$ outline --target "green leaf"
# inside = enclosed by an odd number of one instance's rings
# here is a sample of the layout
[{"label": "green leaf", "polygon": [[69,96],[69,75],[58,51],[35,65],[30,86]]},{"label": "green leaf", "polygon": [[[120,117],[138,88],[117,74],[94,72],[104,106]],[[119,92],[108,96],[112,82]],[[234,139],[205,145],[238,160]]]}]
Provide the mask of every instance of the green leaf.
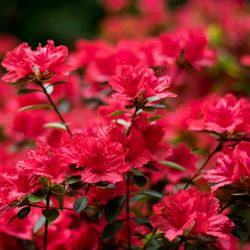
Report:
[{"label": "green leaf", "polygon": [[152,190],[141,190],[143,191],[139,191],[135,194],[139,194],[152,197],[160,199],[163,198],[163,195],[160,193],[156,191]]},{"label": "green leaf", "polygon": [[125,108],[127,109],[131,109],[135,107],[134,105],[126,105]]},{"label": "green leaf", "polygon": [[135,182],[135,184],[141,187],[145,186],[147,183],[147,179],[142,173],[135,169],[134,168],[131,172],[132,177],[134,182]]},{"label": "green leaf", "polygon": [[153,116],[149,118],[148,117],[148,122],[151,122],[159,120],[163,117],[159,116]]},{"label": "green leaf", "polygon": [[59,212],[57,209],[52,209],[48,210],[42,210],[42,213],[43,215],[50,223],[56,220],[58,217],[60,213]]},{"label": "green leaf", "polygon": [[150,106],[143,106],[142,109],[143,111],[150,112],[155,112],[156,111],[154,107]]},{"label": "green leaf", "polygon": [[115,111],[109,114],[108,116],[111,117],[120,115],[126,113],[126,111],[122,110],[118,110],[116,111]]},{"label": "green leaf", "polygon": [[31,209],[28,205],[27,207],[25,207],[20,210],[19,211],[17,215],[18,218],[21,219],[25,218],[29,213],[30,213]]},{"label": "green leaf", "polygon": [[94,185],[97,186],[98,188],[107,189],[114,189],[115,187],[115,185],[107,182],[105,181],[101,181],[99,182],[98,182]]},{"label": "green leaf", "polygon": [[42,126],[46,128],[59,129],[66,130],[66,127],[63,123],[59,122],[49,122],[51,123],[47,123]]},{"label": "green leaf", "polygon": [[65,189],[63,185],[57,184],[53,184],[51,188],[52,193],[58,195],[64,195],[65,193]]},{"label": "green leaf", "polygon": [[159,163],[163,165],[171,168],[177,170],[185,172],[187,172],[187,170],[182,166],[177,163],[170,161],[160,161]]},{"label": "green leaf", "polygon": [[202,154],[206,153],[208,150],[205,148],[196,148],[192,149],[192,151],[193,153]]},{"label": "green leaf", "polygon": [[154,108],[157,109],[164,109],[167,107],[163,104],[154,104],[150,106]]},{"label": "green leaf", "polygon": [[142,166],[153,171],[158,172],[159,172],[159,169],[152,165],[153,164],[148,163],[146,164],[145,164]]},{"label": "green leaf", "polygon": [[39,104],[35,105],[32,105],[23,107],[18,110],[20,112],[31,110],[40,109],[53,109],[51,105],[43,104]]},{"label": "green leaf", "polygon": [[148,242],[146,247],[145,250],[157,250],[160,246],[160,242],[156,239],[153,238],[148,241],[150,242]]},{"label": "green leaf", "polygon": [[17,93],[18,96],[20,96],[32,93],[37,92],[43,92],[37,89],[31,89],[21,88],[23,89],[19,89]]},{"label": "green leaf", "polygon": [[77,175],[79,176],[68,176],[67,179],[66,183],[69,184],[73,184],[78,182],[81,181],[81,176]]},{"label": "green leaf", "polygon": [[88,204],[88,200],[87,197],[84,196],[80,198],[75,200],[74,204],[73,205],[74,210],[80,213],[81,212],[85,209],[86,209]]},{"label": "green leaf", "polygon": [[39,202],[43,201],[46,197],[46,194],[44,193],[33,193],[28,196],[28,200],[31,202]]},{"label": "green leaf", "polygon": [[152,102],[160,100],[161,99],[157,96],[150,96],[152,97],[148,97],[147,100],[148,102]]},{"label": "green leaf", "polygon": [[51,95],[54,89],[54,86],[51,84],[44,84],[46,91],[48,95]]},{"label": "green leaf", "polygon": [[246,241],[248,238],[248,228],[245,223],[246,223],[246,221],[243,217],[231,215],[227,216],[234,222],[235,226],[232,231],[232,234],[236,237],[243,241]]},{"label": "green leaf", "polygon": [[59,205],[59,209],[62,211],[64,207],[64,196],[63,195],[59,195],[58,194],[57,199]]},{"label": "green leaf", "polygon": [[147,217],[141,217],[143,218],[139,217],[134,217],[133,220],[137,223],[141,225],[150,224],[149,222],[149,218]]},{"label": "green leaf", "polygon": [[55,86],[59,85],[64,84],[67,82],[65,81],[62,80],[62,81],[53,82],[52,84],[48,84],[48,86]]},{"label": "green leaf", "polygon": [[36,223],[34,227],[34,231],[32,231],[36,234],[45,223],[46,220],[44,216],[41,216],[37,222]]},{"label": "green leaf", "polygon": [[49,186],[50,184],[50,182],[48,178],[44,176],[40,176],[39,178],[39,182],[45,186]]},{"label": "green leaf", "polygon": [[120,196],[114,197],[108,201],[105,207],[104,211],[106,220],[110,223],[114,221],[115,219],[120,213],[126,200],[126,195],[124,195]]},{"label": "green leaf", "polygon": [[123,220],[119,220],[115,221],[111,222],[113,223],[107,224],[102,233],[101,238],[101,239],[106,240],[108,240],[112,238],[121,228],[124,222]]},{"label": "green leaf", "polygon": [[83,188],[84,186],[84,182],[80,181],[76,182],[72,184],[69,185],[72,190],[78,190]]}]

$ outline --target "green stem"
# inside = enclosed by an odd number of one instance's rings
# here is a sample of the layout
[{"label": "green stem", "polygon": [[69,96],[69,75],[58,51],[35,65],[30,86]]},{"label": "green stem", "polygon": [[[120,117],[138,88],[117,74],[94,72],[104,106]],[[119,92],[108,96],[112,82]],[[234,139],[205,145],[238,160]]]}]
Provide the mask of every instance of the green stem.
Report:
[{"label": "green stem", "polygon": [[51,97],[47,92],[46,88],[44,87],[43,83],[39,82],[38,83],[38,84],[42,89],[47,98],[54,110],[57,114],[61,121],[64,125],[67,131],[72,138],[73,134],[70,129],[66,122],[65,121],[63,117],[57,107],[53,101]]},{"label": "green stem", "polygon": [[[46,250],[47,249],[48,237],[48,230],[49,222],[47,218],[46,217],[45,224],[44,239],[44,248],[42,249]],[[46,201],[46,211],[49,211],[50,207],[50,202],[51,190],[49,190],[48,194],[47,192]]]},{"label": "green stem", "polygon": [[187,189],[188,187],[193,181],[197,176],[203,169],[209,161],[214,155],[215,154],[221,150],[223,146],[223,142],[219,142],[219,143],[215,149],[209,154],[207,158],[194,174],[189,180],[184,187],[184,189]]},{"label": "green stem", "polygon": [[128,249],[130,250],[132,249],[131,244],[131,234],[130,217],[130,212],[129,214],[130,210],[129,205],[130,191],[129,184],[130,180],[130,176],[128,172],[127,176],[126,185],[126,213],[127,229],[127,235],[128,245]]}]

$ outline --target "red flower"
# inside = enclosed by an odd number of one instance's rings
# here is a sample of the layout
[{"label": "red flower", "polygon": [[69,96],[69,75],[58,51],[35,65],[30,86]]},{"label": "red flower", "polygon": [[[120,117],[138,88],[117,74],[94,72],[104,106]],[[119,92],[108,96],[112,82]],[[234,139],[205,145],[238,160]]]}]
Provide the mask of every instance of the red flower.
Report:
[{"label": "red flower", "polygon": [[218,97],[214,95],[207,100],[203,102],[202,109],[203,119],[198,121],[192,121],[189,127],[193,130],[206,130],[215,132],[220,133],[230,133],[228,134],[239,132],[245,132],[249,131],[249,126],[248,119],[249,121],[250,104],[246,99],[242,99],[238,100],[232,94],[228,94],[223,97]]},{"label": "red flower", "polygon": [[5,58],[2,63],[2,65],[8,72],[3,76],[2,80],[12,83],[25,78],[31,76],[36,80],[43,81],[47,81],[53,82],[50,77],[57,78],[68,74],[72,67],[66,64],[66,59],[68,55],[68,50],[66,46],[62,46],[55,47],[53,40],[48,40],[47,46],[43,47],[40,44],[35,51],[31,50],[27,43],[23,43],[16,48],[12,51],[7,53]]},{"label": "red flower", "polygon": [[109,83],[115,92],[114,97],[120,97],[131,102],[136,103],[141,103],[141,104],[145,103],[147,98],[155,96],[159,99],[162,99],[168,97],[175,97],[176,95],[166,90],[170,85],[169,76],[156,77],[153,70],[146,67],[140,64],[134,67],[130,65],[123,65],[117,66],[116,71],[116,75],[112,76]]},{"label": "red flower", "polygon": [[31,149],[28,149],[26,155],[26,160],[22,163],[24,170],[25,168],[28,172],[29,170],[29,175],[44,176],[45,176],[49,178],[51,182],[56,182],[58,183],[63,182],[67,174],[67,170],[62,163],[61,159],[58,155],[56,150],[49,146],[46,142],[40,141],[35,150]]},{"label": "red flower", "polygon": [[27,62],[25,59],[26,49],[30,49],[30,48],[27,43],[22,43],[12,51],[6,53],[6,56],[2,62],[2,66],[8,71],[2,78],[3,81],[8,82],[15,82],[28,76],[28,75],[33,73]]},{"label": "red flower", "polygon": [[193,189],[189,190],[181,190],[173,196],[168,195],[158,204],[154,205],[153,210],[153,214],[150,220],[153,226],[154,226],[165,233],[165,237],[171,241],[180,235],[191,239],[196,239],[202,236],[212,236],[217,238],[230,239],[230,233],[233,227],[233,223],[224,215],[218,213],[219,205],[219,201],[209,193],[203,193]]},{"label": "red flower", "polygon": [[246,142],[241,142],[235,149],[231,150],[226,150],[222,152],[217,160],[216,168],[212,169],[206,171],[204,178],[208,180],[211,183],[216,184],[212,186],[212,190],[214,191],[223,186],[230,184],[234,184],[241,188],[247,192],[250,190],[250,143]]},{"label": "red flower", "polygon": [[12,171],[11,173],[2,173],[0,177],[0,214],[6,210],[13,203],[19,200],[29,194],[38,190],[41,186],[38,181],[38,176],[34,175],[36,174],[31,175],[30,170],[23,167],[23,162],[18,162],[16,166]]},{"label": "red flower", "polygon": [[82,180],[88,183],[96,183],[102,181],[106,181],[111,183],[115,183],[123,180],[123,175],[129,170],[129,166],[125,162],[125,155],[124,150],[121,143],[114,140],[112,133],[114,132],[112,128],[104,129],[94,136],[85,134],[80,132],[76,133],[70,141],[65,146],[61,148],[61,156],[65,159],[65,163],[69,166],[75,166],[79,170],[82,177]]},{"label": "red flower", "polygon": [[127,139],[127,143],[123,146],[129,150],[126,157],[126,161],[133,167],[137,168],[142,166],[150,161],[159,161],[164,159],[172,154],[172,149],[167,143],[163,142],[164,128],[157,123],[151,124],[148,123],[146,116],[140,114],[134,121],[131,126],[130,134]]}]

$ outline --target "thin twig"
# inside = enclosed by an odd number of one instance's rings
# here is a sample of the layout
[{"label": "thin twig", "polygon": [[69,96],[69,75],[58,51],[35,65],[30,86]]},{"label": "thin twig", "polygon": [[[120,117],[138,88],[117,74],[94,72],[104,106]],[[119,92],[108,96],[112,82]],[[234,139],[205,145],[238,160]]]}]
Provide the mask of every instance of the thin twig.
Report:
[{"label": "thin twig", "polygon": [[65,121],[63,117],[58,109],[56,105],[53,101],[51,97],[47,92],[46,88],[44,86],[41,82],[38,82],[38,84],[42,89],[48,100],[52,106],[54,110],[57,114],[61,121],[64,125],[67,131],[72,138],[73,134],[70,129],[66,122]]},{"label": "thin twig", "polygon": [[[47,218],[46,217],[45,224],[44,239],[44,250],[48,249],[47,248],[48,236],[48,230],[49,222]],[[48,194],[47,192],[46,201],[46,211],[49,211],[50,207],[50,200],[51,190],[49,190]]]},{"label": "thin twig", "polygon": [[184,189],[187,189],[188,187],[193,181],[197,176],[203,169],[209,161],[214,155],[215,154],[221,150],[223,146],[223,142],[219,142],[219,143],[215,149],[209,154],[207,158],[194,174],[189,181],[185,184]]},{"label": "thin twig", "polygon": [[[34,207],[46,209],[46,206],[37,205],[33,204],[29,204],[29,206]],[[67,208],[63,207],[62,210],[69,210],[74,211],[74,209],[72,208]],[[61,208],[57,207],[49,207],[52,209],[57,209],[61,210]]]},{"label": "thin twig", "polygon": [[129,189],[130,176],[128,172],[127,176],[126,185],[126,213],[127,229],[127,235],[128,245],[128,249],[130,250],[132,249],[131,244],[131,235],[130,218],[130,213],[129,215],[130,211],[129,205],[130,187]]}]

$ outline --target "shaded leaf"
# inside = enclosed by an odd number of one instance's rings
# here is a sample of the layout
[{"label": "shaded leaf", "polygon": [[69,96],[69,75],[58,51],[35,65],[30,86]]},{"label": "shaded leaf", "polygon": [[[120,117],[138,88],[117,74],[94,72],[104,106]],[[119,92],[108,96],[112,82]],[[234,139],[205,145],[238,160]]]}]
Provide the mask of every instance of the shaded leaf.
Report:
[{"label": "shaded leaf", "polygon": [[150,106],[143,106],[142,109],[143,111],[150,112],[155,112],[156,111],[154,107]]},{"label": "shaded leaf", "polygon": [[69,184],[73,184],[78,182],[81,181],[81,176],[77,175],[79,176],[68,176],[67,179],[66,183]]},{"label": "shaded leaf", "polygon": [[53,85],[51,84],[44,84],[46,91],[48,95],[51,95],[54,89]]},{"label": "shaded leaf", "polygon": [[23,107],[18,110],[20,112],[31,110],[40,109],[53,109],[51,105],[43,104],[39,104],[35,105],[31,105]]},{"label": "shaded leaf", "polygon": [[145,164],[142,166],[153,171],[158,172],[159,172],[159,169],[157,168],[153,165],[149,163]]},{"label": "shaded leaf", "polygon": [[135,183],[137,185],[141,187],[145,186],[147,183],[147,178],[142,174],[140,175],[132,175],[133,180]]},{"label": "shaded leaf", "polygon": [[65,192],[64,186],[59,184],[53,184],[51,188],[52,193],[58,195],[63,195]]},{"label": "shaded leaf", "polygon": [[36,234],[45,223],[46,220],[44,216],[41,216],[37,222],[36,223],[34,227],[34,231],[32,231]]},{"label": "shaded leaf", "polygon": [[21,219],[25,218],[29,213],[30,213],[31,209],[28,205],[27,207],[25,207],[20,210],[19,211],[17,215],[18,218]]},{"label": "shaded leaf", "polygon": [[63,123],[59,122],[49,122],[51,123],[47,123],[42,126],[46,128],[61,129],[66,130],[66,127]]},{"label": "shaded leaf", "polygon": [[150,96],[152,97],[148,97],[147,100],[148,102],[152,102],[160,100],[161,99],[157,96]]},{"label": "shaded leaf", "polygon": [[141,190],[143,191],[139,191],[135,194],[139,194],[148,196],[161,199],[162,197],[163,199],[163,195],[160,193],[156,191],[152,190]]},{"label": "shaded leaf", "polygon": [[72,184],[69,185],[72,190],[78,190],[83,188],[84,186],[84,182],[80,181],[76,182]]},{"label": "shaded leaf", "polygon": [[57,209],[51,209],[49,210],[42,210],[42,213],[45,218],[50,222],[51,222],[55,221],[58,217],[60,213],[59,212]]},{"label": "shaded leaf", "polygon": [[28,196],[28,200],[31,202],[39,202],[43,201],[46,197],[46,194],[44,193],[33,193]]},{"label": "shaded leaf", "polygon": [[162,165],[169,167],[173,169],[185,172],[187,171],[185,168],[177,163],[170,161],[160,161],[159,163]]},{"label": "shaded leaf", "polygon": [[108,116],[111,117],[120,115],[126,113],[126,111],[122,110],[118,110],[116,111],[115,111],[109,114]]},{"label": "shaded leaf", "polygon": [[246,223],[246,221],[243,217],[231,215],[227,216],[234,222],[235,226],[232,231],[232,234],[236,237],[243,241],[246,241],[248,238],[248,228],[245,223]]},{"label": "shaded leaf", "polygon": [[160,242],[156,239],[153,238],[149,240],[149,243],[148,241],[146,248],[145,246],[145,250],[157,250],[160,246]]},{"label": "shaded leaf", "polygon": [[101,238],[101,239],[105,240],[109,240],[110,239],[120,230],[123,225],[124,221],[122,220],[119,220],[115,221],[111,222],[113,223],[107,224],[102,233]]},{"label": "shaded leaf", "polygon": [[126,200],[126,195],[121,195],[123,196],[114,197],[108,201],[105,207],[104,211],[106,220],[110,223],[115,220],[115,219],[120,213]]},{"label": "shaded leaf", "polygon": [[74,204],[73,205],[74,210],[80,213],[81,212],[85,209],[86,209],[88,204],[88,200],[87,197],[84,196],[80,198],[75,200]]},{"label": "shaded leaf", "polygon": [[20,96],[27,94],[30,94],[36,92],[43,92],[37,89],[31,89],[21,88],[23,89],[19,89],[17,92],[17,95]]},{"label": "shaded leaf", "polygon": [[163,117],[159,116],[153,116],[149,118],[148,117],[148,122],[151,122],[159,120]]}]

